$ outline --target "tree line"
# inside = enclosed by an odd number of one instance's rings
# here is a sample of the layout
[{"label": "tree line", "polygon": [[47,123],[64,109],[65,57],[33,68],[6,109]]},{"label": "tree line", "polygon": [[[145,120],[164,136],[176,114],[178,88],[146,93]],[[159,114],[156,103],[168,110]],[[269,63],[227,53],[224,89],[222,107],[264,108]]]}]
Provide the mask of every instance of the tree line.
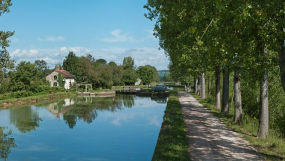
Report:
[{"label": "tree line", "polygon": [[143,84],[148,84],[155,81],[159,81],[157,69],[153,66],[148,65],[136,67],[133,58],[129,56],[124,58],[122,65],[118,65],[113,61],[108,62],[103,59],[99,59],[95,60],[93,56],[89,54],[88,55],[79,57],[74,53],[71,50],[65,58],[62,65],[63,68],[75,76],[76,82],[81,83],[90,83],[93,87],[98,88],[110,88],[113,86],[130,85],[134,85],[138,78],[140,78]]},{"label": "tree line", "polygon": [[[108,63],[103,59],[99,59],[95,60],[93,56],[89,54],[85,56],[78,57],[74,52],[70,51],[63,61],[62,65],[63,69],[69,72],[74,75],[77,83],[85,83],[92,84],[93,88],[98,89],[98,88],[109,89],[113,86],[130,85],[134,85],[138,78],[140,78],[142,84],[148,84],[155,81],[159,81],[158,74],[156,68],[152,66],[148,65],[136,67],[134,63],[134,59],[130,57],[125,57],[122,65],[118,65],[112,61]],[[42,60],[37,60],[33,63],[24,61],[22,61],[15,65],[15,61],[6,59],[11,65],[8,71],[4,71],[2,67],[0,82],[1,80],[0,90],[0,94],[6,94],[6,95],[0,98],[1,99],[6,99],[10,97],[20,97],[29,96],[38,93],[57,90],[64,91],[63,86],[64,85],[63,78],[58,79],[59,83],[59,88],[51,88],[49,83],[46,79],[46,76],[55,70],[55,68],[49,69],[46,61]],[[6,93],[11,93],[11,95],[7,95]]]},{"label": "tree line", "polygon": [[[225,114],[229,114],[229,109],[230,95],[233,99],[234,109],[234,114],[233,121],[242,125],[244,113],[253,116],[259,119],[259,125],[257,136],[263,138],[267,138],[269,131],[269,126],[275,130],[285,133],[284,129],[285,121],[284,99],[285,81],[285,13],[285,2],[280,0],[264,1],[251,1],[247,0],[241,1],[225,1],[221,0],[215,1],[176,0],[172,1],[156,0],[148,0],[148,2],[144,7],[149,11],[145,15],[148,19],[157,21],[154,27],[154,35],[159,38],[159,44],[161,48],[165,50],[171,61],[170,66],[170,72],[181,80],[190,82],[190,77],[194,83],[194,91],[199,93],[202,99],[212,95],[216,101],[216,108],[221,109],[221,113]],[[216,84],[206,92],[206,84],[210,85],[214,76]],[[230,93],[230,89],[233,89],[233,94]],[[207,77],[208,83],[204,82]],[[222,88],[222,99],[220,91]]]}]

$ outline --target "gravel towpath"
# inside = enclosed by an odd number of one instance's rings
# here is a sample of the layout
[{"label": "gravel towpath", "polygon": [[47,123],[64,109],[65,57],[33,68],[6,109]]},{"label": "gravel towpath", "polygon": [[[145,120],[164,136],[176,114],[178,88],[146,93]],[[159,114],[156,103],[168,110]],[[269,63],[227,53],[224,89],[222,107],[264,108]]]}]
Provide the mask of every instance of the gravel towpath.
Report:
[{"label": "gravel towpath", "polygon": [[190,147],[189,151],[192,161],[201,160],[259,160],[263,160],[262,155],[246,140],[239,136],[239,134],[229,129],[216,117],[206,108],[201,105],[193,96],[184,92],[178,92],[180,102],[182,107],[182,111],[187,132],[188,139]]}]

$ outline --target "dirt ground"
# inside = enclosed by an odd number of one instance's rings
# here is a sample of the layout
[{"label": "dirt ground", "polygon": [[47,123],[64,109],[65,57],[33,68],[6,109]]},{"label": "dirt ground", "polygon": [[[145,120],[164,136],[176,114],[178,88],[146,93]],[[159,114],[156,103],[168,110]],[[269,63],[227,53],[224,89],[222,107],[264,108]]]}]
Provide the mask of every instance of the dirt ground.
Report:
[{"label": "dirt ground", "polygon": [[229,129],[223,124],[221,123],[219,119],[212,114],[208,109],[203,107],[193,96],[184,92],[178,92],[179,100],[181,104],[185,125],[187,129],[187,134],[190,147],[189,152],[192,160],[256,160],[264,160],[261,154],[246,140],[239,136],[239,134]]}]

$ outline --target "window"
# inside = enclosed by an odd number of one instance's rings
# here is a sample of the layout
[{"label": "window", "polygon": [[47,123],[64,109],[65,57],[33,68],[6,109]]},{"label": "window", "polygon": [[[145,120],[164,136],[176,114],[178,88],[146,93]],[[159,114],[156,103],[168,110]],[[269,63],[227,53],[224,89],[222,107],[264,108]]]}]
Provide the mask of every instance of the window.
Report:
[{"label": "window", "polygon": [[55,75],[53,78],[53,80],[57,80],[57,76]]}]

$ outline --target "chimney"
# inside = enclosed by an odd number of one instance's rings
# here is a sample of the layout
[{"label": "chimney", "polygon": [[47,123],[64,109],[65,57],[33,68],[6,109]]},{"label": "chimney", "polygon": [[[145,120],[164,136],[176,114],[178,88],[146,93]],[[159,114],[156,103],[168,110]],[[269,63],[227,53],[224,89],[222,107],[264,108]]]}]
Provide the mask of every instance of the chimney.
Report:
[{"label": "chimney", "polygon": [[56,65],[56,70],[60,70],[60,66],[58,65]]},{"label": "chimney", "polygon": [[62,67],[61,70],[62,71],[65,69]]}]

